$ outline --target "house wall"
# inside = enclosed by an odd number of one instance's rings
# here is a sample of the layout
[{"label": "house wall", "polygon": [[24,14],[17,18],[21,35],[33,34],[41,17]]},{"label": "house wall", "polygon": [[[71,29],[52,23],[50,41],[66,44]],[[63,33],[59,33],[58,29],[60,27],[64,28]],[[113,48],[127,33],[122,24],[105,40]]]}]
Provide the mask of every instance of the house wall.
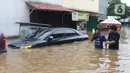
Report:
[{"label": "house wall", "polygon": [[49,3],[53,4],[62,5],[62,1],[64,0],[25,0],[28,1],[36,1],[40,2]]},{"label": "house wall", "polygon": [[[29,0],[2,0],[0,3],[1,7],[0,5],[0,27],[1,25],[0,30],[2,30],[6,37],[16,36],[19,35],[19,24],[15,24],[15,22],[30,22],[29,13],[29,9],[26,3],[24,2]],[[62,5],[62,0],[38,0],[42,2],[47,2],[49,3]],[[39,1],[37,0],[31,0],[34,1]]]},{"label": "house wall", "polygon": [[23,1],[25,0],[2,0],[0,3],[1,7],[0,5],[0,27],[1,25],[0,29],[2,30],[6,37],[17,36],[19,33],[19,25],[14,23],[17,22],[29,22],[29,10],[25,2]]},{"label": "house wall", "polygon": [[68,8],[80,10],[89,11],[95,12],[99,12],[99,0],[81,0],[83,1],[79,0],[63,0],[63,6]]},{"label": "house wall", "polygon": [[[6,36],[6,37],[15,36],[19,35],[19,25],[14,23],[17,22],[28,22],[30,21],[29,14],[29,9],[25,2],[26,1],[28,0],[1,0],[0,5],[1,5],[0,8],[0,30],[2,30]],[[101,11],[99,9],[99,0],[81,0],[83,1],[79,0],[31,0],[34,1],[46,2],[48,3],[62,5],[65,7],[71,8],[74,9],[78,9],[88,11],[92,11],[97,12]]]}]

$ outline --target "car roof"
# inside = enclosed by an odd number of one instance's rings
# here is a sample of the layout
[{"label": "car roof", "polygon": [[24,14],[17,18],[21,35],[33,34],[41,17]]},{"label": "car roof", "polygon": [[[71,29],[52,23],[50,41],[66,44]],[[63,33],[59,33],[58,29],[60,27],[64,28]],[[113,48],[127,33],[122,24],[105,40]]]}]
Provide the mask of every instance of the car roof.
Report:
[{"label": "car roof", "polygon": [[64,28],[60,27],[62,28],[47,28],[50,30],[58,30],[69,29],[74,29],[72,28]]},{"label": "car roof", "polygon": [[62,30],[75,30],[71,28],[45,28],[43,29],[39,29],[39,31],[41,31],[45,30],[49,31]]},{"label": "car roof", "polygon": [[44,29],[39,29],[39,31],[45,31],[43,30],[47,31],[51,31],[62,30],[75,30],[71,28],[46,28]]}]

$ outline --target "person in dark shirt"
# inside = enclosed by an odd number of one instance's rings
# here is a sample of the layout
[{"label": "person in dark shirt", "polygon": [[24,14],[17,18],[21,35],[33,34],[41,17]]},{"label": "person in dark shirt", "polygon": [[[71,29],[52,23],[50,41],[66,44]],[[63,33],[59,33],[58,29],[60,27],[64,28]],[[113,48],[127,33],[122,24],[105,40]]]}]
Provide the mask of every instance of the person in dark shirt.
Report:
[{"label": "person in dark shirt", "polygon": [[117,27],[114,25],[112,25],[110,29],[112,30],[109,32],[108,38],[108,42],[105,43],[108,44],[109,44],[109,49],[116,50],[120,49],[119,48],[119,43],[120,35],[117,31]]},{"label": "person in dark shirt", "polygon": [[92,43],[94,39],[95,41],[95,48],[99,49],[103,49],[103,42],[107,41],[106,40],[105,35],[101,33],[101,29],[97,28],[96,31],[96,32],[93,36],[91,40]]}]

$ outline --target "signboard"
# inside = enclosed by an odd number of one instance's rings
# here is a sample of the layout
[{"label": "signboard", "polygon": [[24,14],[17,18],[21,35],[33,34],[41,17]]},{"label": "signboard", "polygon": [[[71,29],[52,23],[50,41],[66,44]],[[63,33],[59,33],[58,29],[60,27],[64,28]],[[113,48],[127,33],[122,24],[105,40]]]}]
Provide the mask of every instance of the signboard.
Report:
[{"label": "signboard", "polygon": [[89,13],[85,12],[78,12],[78,20],[80,20],[83,21],[81,20],[85,21],[89,21]]},{"label": "signboard", "polygon": [[72,11],[72,20],[75,21],[89,21],[89,13],[85,12],[78,12],[74,11],[73,13]]},{"label": "signboard", "polygon": [[114,11],[116,15],[124,15],[125,13],[125,5],[123,4],[116,4],[115,7]]},{"label": "signboard", "polygon": [[74,21],[78,21],[78,12],[74,11],[72,13],[72,20]]}]

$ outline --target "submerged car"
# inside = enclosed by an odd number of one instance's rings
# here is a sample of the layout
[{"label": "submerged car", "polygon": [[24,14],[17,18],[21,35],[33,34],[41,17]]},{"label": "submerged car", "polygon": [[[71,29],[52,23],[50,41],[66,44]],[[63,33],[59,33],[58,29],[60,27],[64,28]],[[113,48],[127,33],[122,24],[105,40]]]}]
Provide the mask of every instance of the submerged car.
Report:
[{"label": "submerged car", "polygon": [[0,53],[4,53],[7,52],[6,45],[6,39],[3,33],[2,32],[1,30],[0,33]]},{"label": "submerged car", "polygon": [[31,46],[33,48],[41,47],[49,45],[53,45],[58,44],[68,43],[76,41],[81,41],[86,40],[88,39],[88,35],[87,34],[83,34],[74,29],[70,28],[48,28],[46,29],[40,29],[28,36],[19,40],[15,41],[15,42],[8,45],[8,47],[17,49],[18,48],[22,47]]}]

